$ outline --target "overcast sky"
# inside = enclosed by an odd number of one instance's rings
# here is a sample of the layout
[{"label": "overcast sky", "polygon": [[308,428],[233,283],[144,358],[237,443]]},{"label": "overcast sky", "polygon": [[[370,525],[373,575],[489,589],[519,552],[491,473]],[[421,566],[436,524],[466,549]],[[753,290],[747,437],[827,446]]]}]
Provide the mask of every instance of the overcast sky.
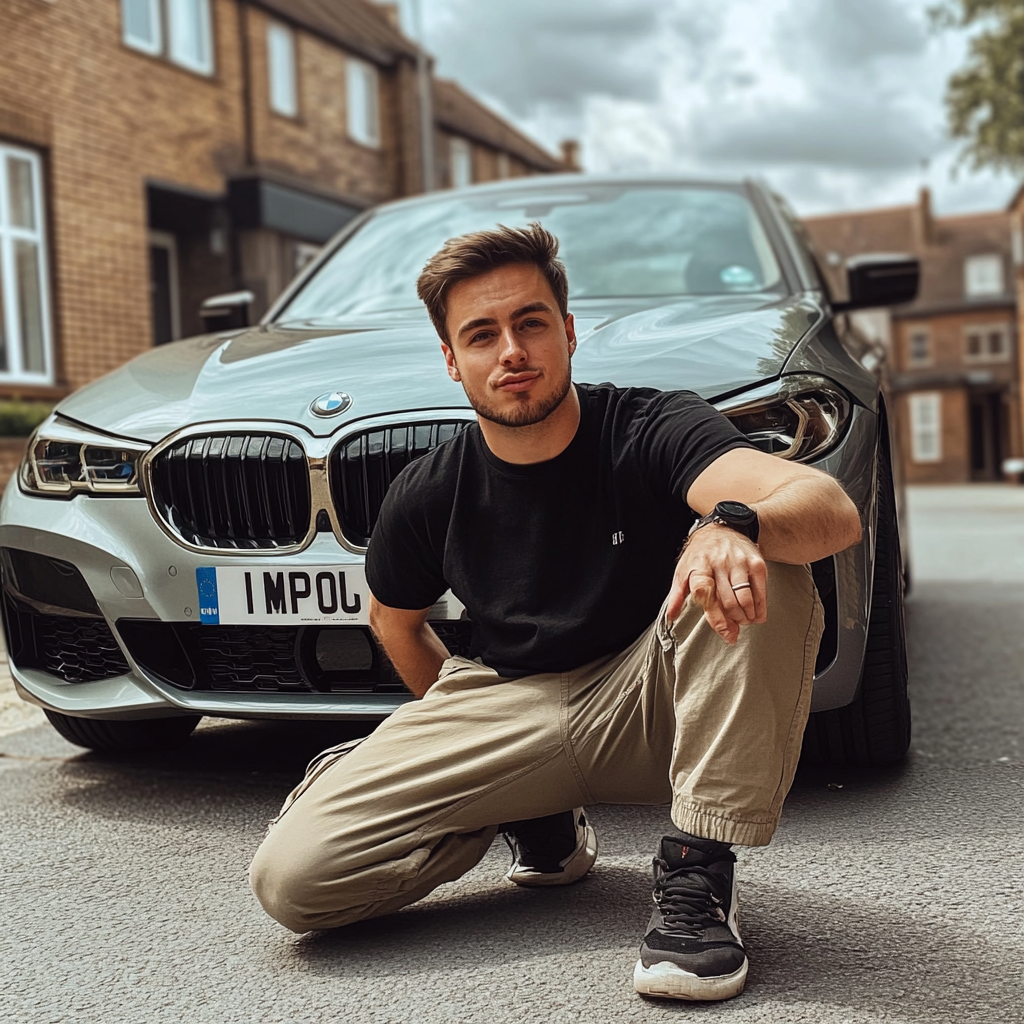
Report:
[{"label": "overcast sky", "polygon": [[784,192],[802,214],[912,202],[921,183],[930,184],[940,214],[997,208],[1006,204],[1017,183],[1007,177],[953,170],[959,147],[946,137],[943,95],[947,78],[965,57],[965,39],[957,34],[930,31],[925,11],[931,0],[615,0],[421,0],[428,44],[440,75],[457,79],[552,149],[564,137],[579,138],[587,171],[669,171],[691,174],[762,175]]}]

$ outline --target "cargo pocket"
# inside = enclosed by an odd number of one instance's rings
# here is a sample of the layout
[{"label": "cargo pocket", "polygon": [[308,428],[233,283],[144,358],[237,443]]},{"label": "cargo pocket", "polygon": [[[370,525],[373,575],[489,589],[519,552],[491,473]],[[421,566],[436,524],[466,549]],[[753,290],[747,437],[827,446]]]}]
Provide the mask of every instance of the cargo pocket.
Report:
[{"label": "cargo pocket", "polygon": [[490,685],[503,680],[496,671],[474,660],[458,655],[448,657],[443,663],[436,680],[426,692],[424,700],[469,689]]},{"label": "cargo pocket", "polygon": [[277,823],[300,796],[309,788],[312,783],[330,767],[350,753],[364,741],[366,737],[357,737],[326,749],[314,757],[309,763],[306,769],[303,780],[291,791],[278,814],[269,823],[269,827],[273,827]]}]

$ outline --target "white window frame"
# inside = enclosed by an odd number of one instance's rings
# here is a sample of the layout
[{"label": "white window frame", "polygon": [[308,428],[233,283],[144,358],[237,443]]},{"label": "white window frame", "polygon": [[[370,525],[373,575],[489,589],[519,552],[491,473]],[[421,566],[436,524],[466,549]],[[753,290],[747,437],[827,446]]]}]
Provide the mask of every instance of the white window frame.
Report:
[{"label": "white window frame", "polygon": [[1002,256],[996,252],[988,254],[979,254],[966,257],[964,261],[964,293],[967,298],[982,298],[1003,295],[1005,290],[1005,269]]},{"label": "white window frame", "polygon": [[911,439],[911,456],[914,463],[921,464],[934,464],[942,461],[942,393],[937,391],[912,393],[908,398]]},{"label": "white window frame", "polygon": [[[963,330],[963,358],[965,363],[977,364],[982,363],[1000,363],[1009,362],[1011,353],[1009,325],[999,323],[966,325]],[[975,355],[968,351],[968,340],[970,336],[975,334],[981,337],[981,351]],[[1002,344],[999,352],[993,352],[990,346],[991,336],[998,334],[1002,339]]]},{"label": "white window frame", "polygon": [[[122,0],[121,4],[122,22],[122,39],[126,45],[151,55],[160,55],[163,50],[162,0]],[[148,39],[132,35],[129,28],[128,9],[130,5],[141,7],[148,7],[151,25],[153,26],[153,39]]]},{"label": "white window frame", "polygon": [[350,57],[346,59],[346,109],[347,131],[349,138],[358,143],[373,148],[379,148],[381,141],[380,106],[380,85],[377,67],[367,62]]},{"label": "white window frame", "polygon": [[[122,39],[126,45],[150,55],[164,58],[178,66],[207,77],[213,74],[215,63],[211,0],[121,0]],[[148,40],[129,34],[126,10],[129,3],[143,3],[148,2],[154,31],[154,39]],[[180,32],[182,19],[189,17],[188,10],[189,6],[198,18],[195,27],[200,52],[197,57],[182,50],[184,39]]]},{"label": "white window frame", "polygon": [[[0,285],[3,295],[4,334],[7,340],[7,370],[0,370],[0,381],[49,384],[53,381],[53,349],[46,220],[44,206],[42,163],[39,153],[19,147],[0,144]],[[24,370],[23,345],[20,329],[20,312],[14,260],[14,243],[19,239],[37,244],[39,257],[39,278],[44,368],[40,373]],[[10,222],[7,171],[8,156],[27,161],[31,168],[35,229],[14,227]]]},{"label": "white window frame", "polygon": [[456,188],[466,187],[474,182],[473,154],[472,147],[469,141],[459,137],[451,137],[449,145],[450,175],[451,187]]},{"label": "white window frame", "polygon": [[172,342],[182,338],[180,294],[179,288],[177,240],[173,233],[151,230],[148,234],[148,244],[150,248],[162,248],[168,251],[170,311]]},{"label": "white window frame", "polygon": [[[927,367],[932,365],[934,360],[932,346],[931,332],[927,325],[911,328],[907,337],[907,367]],[[925,342],[926,354],[922,357],[915,352],[915,339],[923,338]]]},{"label": "white window frame", "polygon": [[269,103],[271,110],[283,116],[295,118],[298,114],[298,84],[296,38],[291,28],[279,22],[270,21],[267,27],[267,62]]}]

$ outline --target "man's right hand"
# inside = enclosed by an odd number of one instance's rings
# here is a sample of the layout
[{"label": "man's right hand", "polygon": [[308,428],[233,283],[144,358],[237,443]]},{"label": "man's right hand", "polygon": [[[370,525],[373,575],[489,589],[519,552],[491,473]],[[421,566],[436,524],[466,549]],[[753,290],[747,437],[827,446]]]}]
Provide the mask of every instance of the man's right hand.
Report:
[{"label": "man's right hand", "polygon": [[729,644],[734,644],[738,638],[740,626],[766,622],[767,616],[767,566],[756,545],[746,537],[724,525],[711,524],[696,531],[689,539],[677,564],[667,606],[667,618],[672,622],[680,616],[686,598],[691,595],[701,605],[709,625]]},{"label": "man's right hand", "polygon": [[417,698],[421,698],[437,680],[443,663],[450,653],[426,621],[430,608],[415,610],[393,608],[382,604],[371,594],[369,614],[370,626],[406,686]]}]

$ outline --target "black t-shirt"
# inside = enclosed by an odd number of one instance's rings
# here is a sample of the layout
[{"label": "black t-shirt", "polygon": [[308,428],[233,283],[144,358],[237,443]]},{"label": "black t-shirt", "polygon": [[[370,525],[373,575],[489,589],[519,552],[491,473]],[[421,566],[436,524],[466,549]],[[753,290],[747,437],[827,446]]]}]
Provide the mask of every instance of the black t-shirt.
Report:
[{"label": "black t-shirt", "polygon": [[576,385],[582,416],[576,435],[564,451],[549,461],[526,465],[509,464],[492,455],[476,423],[402,471],[388,491],[366,557],[369,588],[384,606],[418,610],[434,604],[449,588],[464,605],[473,624],[472,652],[503,676],[516,677],[544,671],[565,671],[629,646],[653,621],[669,590],[675,561],[694,517],[685,500],[690,486],[701,472],[727,450],[752,446],[728,419],[693,393]]}]

